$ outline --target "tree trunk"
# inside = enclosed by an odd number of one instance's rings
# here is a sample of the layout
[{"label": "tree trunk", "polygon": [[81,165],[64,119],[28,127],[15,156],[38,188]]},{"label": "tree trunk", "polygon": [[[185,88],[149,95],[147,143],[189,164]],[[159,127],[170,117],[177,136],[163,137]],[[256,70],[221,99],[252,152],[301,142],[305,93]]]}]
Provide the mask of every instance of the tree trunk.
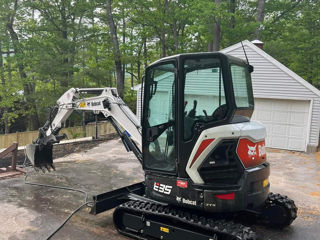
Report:
[{"label": "tree trunk", "polygon": [[216,20],[216,22],[214,24],[214,28],[213,35],[214,33],[213,45],[212,50],[215,51],[219,51],[220,49],[221,33],[220,24],[220,20]]},{"label": "tree trunk", "polygon": [[174,40],[175,52],[178,53],[179,47],[179,40],[178,35],[179,35],[177,27],[177,21],[175,18],[173,21],[173,34]]},{"label": "tree trunk", "polygon": [[4,72],[3,57],[2,46],[0,42],[0,74],[1,82],[4,86],[5,82]]},{"label": "tree trunk", "polygon": [[20,47],[19,45],[20,45],[19,39],[17,34],[13,28],[14,19],[16,11],[18,7],[18,1],[16,0],[14,4],[14,11],[12,15],[13,16],[9,16],[7,24],[6,23],[6,28],[9,33],[13,46],[14,53],[17,57],[17,61],[18,69],[20,77],[23,82],[24,89],[24,93],[28,104],[29,104],[31,113],[29,114],[28,119],[28,128],[32,130],[38,129],[40,125],[38,116],[37,111],[36,105],[33,99],[31,98],[34,92],[35,88],[34,84],[30,83],[27,82],[27,76],[23,63],[20,58],[22,55],[23,57],[23,52]]},{"label": "tree trunk", "polygon": [[[186,24],[184,24],[181,29],[181,39],[185,39],[185,30]],[[179,48],[180,46],[180,51],[183,52],[184,52],[184,44],[178,44],[180,45]]]},{"label": "tree trunk", "polygon": [[[126,29],[125,14],[124,15],[125,10],[123,8],[123,12],[122,27],[122,43],[124,47],[126,43]],[[122,63],[122,70],[123,68],[122,72],[123,71],[122,75],[123,79],[122,81],[125,82],[126,65],[127,64]],[[126,52],[124,52],[124,55],[126,55]]]},{"label": "tree trunk", "polygon": [[[137,61],[137,74],[138,80],[140,83],[141,75],[141,63],[140,59]],[[140,56],[138,57],[140,58]]]},{"label": "tree trunk", "polygon": [[147,43],[147,39],[145,36],[143,39],[143,50],[144,62],[144,66],[145,70],[148,64],[148,54]]},{"label": "tree trunk", "polygon": [[137,65],[137,73],[138,83],[140,82],[141,78],[141,54],[143,46],[143,44],[141,44],[138,50],[138,54]]},{"label": "tree trunk", "polygon": [[172,25],[170,24],[172,28],[173,37],[174,41],[174,49],[175,53],[178,53],[179,47],[179,34],[178,21],[176,18],[176,14],[175,10],[178,6],[178,3],[176,7],[175,4],[176,3],[171,2],[171,4],[169,7],[170,2],[166,0],[165,3],[165,9],[164,16],[168,15],[173,17]]},{"label": "tree trunk", "polygon": [[[70,50],[68,46],[63,48],[63,53],[65,56],[63,59],[64,70],[62,74],[63,74],[64,79],[62,79],[61,84],[61,86],[66,87],[70,86],[69,85],[69,79],[71,74],[69,68],[70,67],[69,64],[70,61],[68,56],[70,55]],[[60,13],[61,17],[61,36],[65,45],[68,41],[68,28],[66,12],[65,0],[62,0],[61,3]]]},{"label": "tree trunk", "polygon": [[[220,21],[220,17],[218,16],[216,16],[214,21],[213,32],[213,43],[212,50],[215,51],[219,51],[220,49],[221,34]],[[218,6],[220,5],[222,0],[215,0],[216,5]]]},{"label": "tree trunk", "polygon": [[11,131],[10,130],[8,118],[7,113],[8,113],[8,109],[6,108],[4,108],[4,114],[3,112],[4,118],[3,117],[5,132],[3,133],[7,134]]},{"label": "tree trunk", "polygon": [[255,38],[259,40],[260,40],[261,36],[262,26],[262,24],[264,20],[265,10],[265,6],[266,0],[258,0],[257,5],[256,21],[261,24],[256,28],[255,34]]},{"label": "tree trunk", "polygon": [[230,0],[229,11],[232,15],[230,18],[230,28],[233,29],[235,28],[235,15],[234,17],[236,6],[236,0]]},{"label": "tree trunk", "polygon": [[106,7],[107,19],[113,46],[113,49],[115,61],[115,67],[117,79],[117,89],[120,96],[121,97],[123,97],[124,85],[122,67],[121,56],[120,52],[118,39],[117,35],[117,31],[112,14],[112,1],[110,0],[106,0]]},{"label": "tree trunk", "polygon": [[161,56],[159,57],[165,57],[167,56],[166,51],[166,46],[165,37],[165,33],[162,29],[161,31],[162,31],[160,36],[159,36],[161,48]]},{"label": "tree trunk", "polygon": [[[126,23],[124,18],[123,17],[122,28],[122,43],[124,47],[126,43]],[[122,63],[122,77],[123,79],[122,80],[124,84],[126,72],[126,64]],[[126,55],[126,53],[124,50],[124,55]]]},{"label": "tree trunk", "polygon": [[[23,53],[21,49],[20,49],[18,45],[19,45],[19,41],[18,36],[14,29],[13,30],[13,25],[12,23],[8,23],[7,25],[7,29],[9,33],[13,46],[15,56],[16,55],[20,55],[20,57]],[[25,72],[24,66],[20,59],[19,60],[19,56],[17,59],[17,63],[20,77],[22,79],[26,79],[27,77],[26,73]],[[26,90],[28,94],[30,92],[29,90],[29,86],[26,86]]]},{"label": "tree trunk", "polygon": [[[4,70],[3,57],[2,46],[0,42],[0,72],[1,84],[4,85],[5,85],[6,81],[5,83]],[[8,134],[10,130],[9,125],[8,118],[7,114],[8,110],[5,106],[3,109],[3,113],[2,118],[3,116],[4,130],[5,130],[4,133],[7,134]],[[4,90],[6,90],[5,87]]]},{"label": "tree trunk", "polygon": [[[131,88],[135,87],[134,86],[134,77],[133,73],[134,69],[133,70],[133,65],[131,62],[130,66],[131,64],[131,71],[130,69],[131,73]],[[133,91],[130,92],[133,93]]]},{"label": "tree trunk", "polygon": [[[213,40],[211,40],[210,42],[209,40],[208,47],[208,52],[212,52],[213,50]],[[210,31],[213,37],[213,33],[211,29],[212,29],[212,25]]]},{"label": "tree trunk", "polygon": [[[166,38],[165,19],[163,19],[162,22],[163,25],[161,29],[160,30],[160,36],[159,36],[161,48],[161,57],[166,57],[167,55],[166,47],[167,49],[166,42]],[[165,17],[168,12],[169,4],[168,0],[164,0],[163,13],[163,17],[164,15]]]},{"label": "tree trunk", "polygon": [[[12,80],[12,73],[11,64],[10,60],[11,62],[10,56],[10,52],[9,49],[6,53],[6,67],[8,74],[8,79],[10,83]],[[8,50],[9,48],[9,43],[7,48]]]}]

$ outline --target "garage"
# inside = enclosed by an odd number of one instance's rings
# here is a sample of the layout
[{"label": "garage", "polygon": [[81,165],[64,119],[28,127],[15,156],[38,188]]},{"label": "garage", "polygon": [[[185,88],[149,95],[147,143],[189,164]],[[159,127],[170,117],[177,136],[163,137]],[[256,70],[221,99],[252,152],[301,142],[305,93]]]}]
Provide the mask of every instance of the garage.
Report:
[{"label": "garage", "polygon": [[267,147],[282,149],[301,151],[306,151],[306,146],[310,125],[308,124],[310,116],[310,101],[279,99],[265,99],[255,98],[255,110],[252,119],[262,122],[266,128],[267,132],[266,143]]}]

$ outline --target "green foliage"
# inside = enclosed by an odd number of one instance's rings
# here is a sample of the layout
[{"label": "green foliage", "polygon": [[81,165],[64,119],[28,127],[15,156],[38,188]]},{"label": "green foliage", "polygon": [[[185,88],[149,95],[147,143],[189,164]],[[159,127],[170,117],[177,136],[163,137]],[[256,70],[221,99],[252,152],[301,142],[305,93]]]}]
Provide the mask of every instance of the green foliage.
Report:
[{"label": "green foliage", "polygon": [[[266,0],[265,19],[262,26],[256,22],[257,0],[224,0],[219,6],[213,0],[112,0],[113,19],[116,23],[121,55],[121,62],[126,73],[124,99],[134,112],[136,107],[136,92],[131,90],[131,84],[140,84],[146,66],[163,56],[186,52],[207,51],[209,43],[218,36],[213,36],[213,26],[215,19],[219,18],[221,30],[221,49],[245,39],[253,40],[257,28],[261,26],[262,32],[261,40],[265,42],[265,50],[274,57],[316,86],[320,86],[320,1],[316,0],[297,1],[287,0]],[[0,52],[2,57],[0,63],[0,121],[8,127],[18,118],[38,118],[41,125],[47,118],[47,108],[53,105],[62,93],[70,87],[93,87],[116,86],[113,46],[108,26],[106,12],[106,1],[102,0],[89,1],[85,0],[58,0],[54,1],[46,0],[37,1],[27,0],[1,0],[2,6],[0,10]],[[80,114],[70,117],[70,124],[81,122]],[[11,22],[14,33],[9,29]],[[131,81],[130,73],[135,76]]]},{"label": "green foliage", "polygon": [[24,111],[23,106],[21,106],[22,102],[22,96],[20,91],[19,93],[19,88],[18,84],[15,84],[15,82],[11,82],[4,84],[0,84],[0,97],[1,121],[3,125],[8,124],[9,127],[17,119],[20,115],[20,117],[28,113]]},{"label": "green foliage", "polygon": [[84,133],[78,132],[72,132],[71,135],[71,137],[69,138],[74,139],[82,137],[82,134]]},{"label": "green foliage", "polygon": [[[266,51],[279,60],[306,80],[318,87],[320,87],[320,21],[320,1],[306,1],[297,6],[290,12],[286,13],[285,19],[278,20],[272,25],[267,25],[267,28],[265,32],[266,44]],[[292,4],[287,3],[284,10],[282,12],[292,8]],[[272,34],[272,38],[268,35],[268,34]]]}]

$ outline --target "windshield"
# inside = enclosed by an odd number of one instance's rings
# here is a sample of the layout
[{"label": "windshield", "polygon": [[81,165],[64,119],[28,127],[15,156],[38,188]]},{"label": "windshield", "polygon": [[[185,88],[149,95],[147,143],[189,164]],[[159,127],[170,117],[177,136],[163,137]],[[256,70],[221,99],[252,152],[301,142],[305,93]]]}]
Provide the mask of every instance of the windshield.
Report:
[{"label": "windshield", "polygon": [[253,108],[254,104],[253,97],[253,93],[251,83],[251,79],[248,67],[231,64],[231,71],[233,86],[235,100],[237,108]]},{"label": "windshield", "polygon": [[216,58],[199,58],[186,60],[184,64],[185,74],[184,97],[184,139],[187,140],[193,136],[193,128],[195,123],[200,121],[201,122],[215,121],[223,119],[227,111],[227,110],[223,78],[220,59]]}]

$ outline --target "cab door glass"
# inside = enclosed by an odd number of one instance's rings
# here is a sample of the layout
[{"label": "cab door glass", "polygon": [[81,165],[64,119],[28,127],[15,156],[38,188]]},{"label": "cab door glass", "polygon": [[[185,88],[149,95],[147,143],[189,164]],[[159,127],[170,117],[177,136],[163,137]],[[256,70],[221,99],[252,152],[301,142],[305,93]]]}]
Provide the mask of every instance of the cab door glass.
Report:
[{"label": "cab door glass", "polygon": [[175,171],[176,162],[175,147],[175,64],[169,63],[157,66],[149,70],[147,74],[146,85],[146,91],[147,91],[145,108],[147,107],[145,123],[147,124],[146,128],[147,148],[144,149],[144,165],[147,169],[165,171],[171,172]]}]

